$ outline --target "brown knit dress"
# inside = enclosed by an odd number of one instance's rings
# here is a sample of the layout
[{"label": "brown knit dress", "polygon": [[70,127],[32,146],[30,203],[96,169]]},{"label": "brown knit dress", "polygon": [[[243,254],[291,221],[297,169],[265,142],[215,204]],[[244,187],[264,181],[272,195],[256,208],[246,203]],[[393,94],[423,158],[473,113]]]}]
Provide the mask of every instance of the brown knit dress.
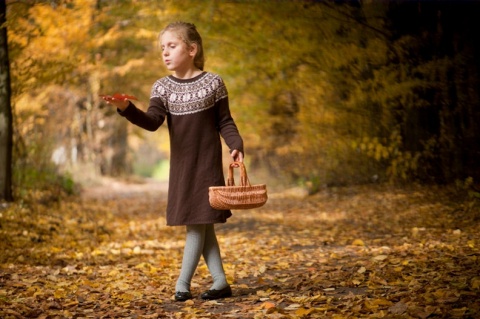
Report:
[{"label": "brown knit dress", "polygon": [[221,186],[225,185],[222,162],[222,147],[220,139],[220,134],[231,151],[235,149],[243,152],[243,142],[236,125],[230,113],[227,90],[221,77],[212,73],[204,72],[191,79],[183,80],[170,76],[157,80],[152,87],[149,106],[146,112],[139,109],[132,103],[120,114],[134,124],[151,131],[157,130],[167,117],[170,140],[171,155],[167,211],[167,226],[181,225],[223,223],[231,216],[231,212],[216,210],[210,207],[208,197],[208,186]]}]

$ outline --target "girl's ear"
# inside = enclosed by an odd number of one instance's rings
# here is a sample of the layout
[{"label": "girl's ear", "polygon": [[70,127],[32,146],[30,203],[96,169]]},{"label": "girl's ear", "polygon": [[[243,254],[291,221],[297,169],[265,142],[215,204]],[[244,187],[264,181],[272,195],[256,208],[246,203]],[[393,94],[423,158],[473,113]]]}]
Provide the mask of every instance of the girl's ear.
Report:
[{"label": "girl's ear", "polygon": [[190,46],[189,50],[189,54],[190,56],[195,57],[196,53],[197,53],[198,47],[196,43],[192,43]]}]

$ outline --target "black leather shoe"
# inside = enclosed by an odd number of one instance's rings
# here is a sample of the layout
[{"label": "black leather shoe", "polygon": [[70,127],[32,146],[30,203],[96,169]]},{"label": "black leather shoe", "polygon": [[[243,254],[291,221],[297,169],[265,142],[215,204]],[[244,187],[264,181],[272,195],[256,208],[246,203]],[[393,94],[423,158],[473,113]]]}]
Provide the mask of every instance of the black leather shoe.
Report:
[{"label": "black leather shoe", "polygon": [[175,300],[178,301],[184,302],[185,301],[193,298],[191,293],[189,292],[181,292],[179,291],[175,293]]},{"label": "black leather shoe", "polygon": [[232,296],[232,291],[230,286],[228,286],[220,290],[216,290],[212,289],[213,290],[208,290],[201,294],[201,298],[205,300],[213,300],[223,298],[227,298]]}]

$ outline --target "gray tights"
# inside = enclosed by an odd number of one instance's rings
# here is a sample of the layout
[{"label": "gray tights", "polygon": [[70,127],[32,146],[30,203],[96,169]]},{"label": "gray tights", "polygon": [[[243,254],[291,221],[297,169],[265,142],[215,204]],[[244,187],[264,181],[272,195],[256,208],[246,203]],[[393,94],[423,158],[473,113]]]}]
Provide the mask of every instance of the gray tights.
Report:
[{"label": "gray tights", "polygon": [[213,284],[210,289],[220,290],[228,286],[225,275],[221,258],[220,251],[214,228],[214,224],[209,224],[205,225],[187,225],[186,228],[187,233],[181,270],[180,275],[176,284],[176,292],[185,292],[190,291],[190,285],[195,271],[198,265],[201,256],[203,256],[213,279]]}]

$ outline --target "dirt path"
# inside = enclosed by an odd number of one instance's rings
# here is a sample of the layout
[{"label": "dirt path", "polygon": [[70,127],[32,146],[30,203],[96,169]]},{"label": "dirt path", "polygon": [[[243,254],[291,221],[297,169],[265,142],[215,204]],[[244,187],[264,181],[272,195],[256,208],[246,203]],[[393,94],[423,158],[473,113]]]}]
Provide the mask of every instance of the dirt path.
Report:
[{"label": "dirt path", "polygon": [[165,200],[168,189],[168,182],[163,182],[149,179],[122,180],[104,177],[101,180],[97,181],[95,185],[83,188],[81,196],[84,199],[108,200],[114,198],[132,197],[153,196],[159,196],[160,199]]},{"label": "dirt path", "polygon": [[[101,187],[89,188],[82,197],[49,205],[24,206],[17,204],[1,211],[0,318],[383,318],[480,318],[480,275],[480,233],[477,207],[466,211],[466,203],[455,202],[441,189],[419,189],[402,190],[385,187],[362,187],[330,190],[307,198],[292,197],[292,193],[274,194],[264,208],[248,211],[236,211],[228,223],[217,226],[217,233],[224,258],[225,271],[234,291],[234,297],[217,301],[205,302],[197,298],[185,303],[178,303],[172,300],[183,248],[184,228],[165,226],[166,184],[107,181]],[[202,260],[193,281],[192,292],[196,297],[212,283],[208,271]]]}]

